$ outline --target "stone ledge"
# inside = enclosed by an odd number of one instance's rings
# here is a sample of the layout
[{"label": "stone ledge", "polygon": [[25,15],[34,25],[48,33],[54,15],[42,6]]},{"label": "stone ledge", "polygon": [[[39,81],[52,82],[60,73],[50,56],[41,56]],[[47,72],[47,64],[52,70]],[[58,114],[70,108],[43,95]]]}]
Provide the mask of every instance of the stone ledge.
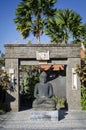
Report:
[{"label": "stone ledge", "polygon": [[30,44],[32,45],[26,44],[5,44],[4,47],[80,47],[82,45],[76,44]]},{"label": "stone ledge", "polygon": [[59,110],[51,111],[34,111],[34,110],[30,112],[30,118],[29,116],[30,120],[52,120],[50,121],[57,120],[58,122],[59,118]]}]

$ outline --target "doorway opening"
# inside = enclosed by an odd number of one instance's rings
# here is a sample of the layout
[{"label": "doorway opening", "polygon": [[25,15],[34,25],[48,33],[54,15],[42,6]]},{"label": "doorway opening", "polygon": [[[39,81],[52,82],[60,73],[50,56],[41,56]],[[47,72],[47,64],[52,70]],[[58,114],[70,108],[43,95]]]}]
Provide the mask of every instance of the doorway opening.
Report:
[{"label": "doorway opening", "polygon": [[53,89],[54,95],[59,97],[60,98],[64,97],[62,98],[66,99],[66,65],[21,65],[19,69],[19,95],[20,103],[19,105],[20,111],[23,110],[30,109],[32,108],[32,104],[34,99],[34,88],[36,83],[39,82],[39,77],[41,72],[44,71],[47,73],[47,81],[51,83],[53,87]]}]

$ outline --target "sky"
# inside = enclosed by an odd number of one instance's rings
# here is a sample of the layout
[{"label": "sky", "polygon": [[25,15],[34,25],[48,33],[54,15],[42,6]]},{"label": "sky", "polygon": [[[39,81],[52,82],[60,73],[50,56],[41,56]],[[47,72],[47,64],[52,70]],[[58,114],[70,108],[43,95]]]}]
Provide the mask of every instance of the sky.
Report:
[{"label": "sky", "polygon": [[[16,16],[15,15],[15,11],[17,6],[21,0],[1,0],[0,3],[0,49],[3,53],[5,51],[4,44],[12,44],[27,43],[29,41],[33,41],[31,42],[35,44],[36,43],[36,39],[31,35],[26,39],[24,39],[26,40],[22,39],[20,32],[19,33],[16,29],[16,25],[13,21],[13,20]],[[56,8],[59,9],[71,9],[77,12],[82,18],[82,22],[85,23],[86,21],[86,0],[58,0],[56,4],[55,5]],[[41,43],[49,43],[50,40],[48,36],[43,35],[41,39]]]}]

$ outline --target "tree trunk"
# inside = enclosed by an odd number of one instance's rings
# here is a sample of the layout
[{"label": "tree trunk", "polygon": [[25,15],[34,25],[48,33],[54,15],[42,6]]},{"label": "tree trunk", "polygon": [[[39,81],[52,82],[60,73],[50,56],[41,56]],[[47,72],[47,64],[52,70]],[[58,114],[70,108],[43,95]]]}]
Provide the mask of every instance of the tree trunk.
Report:
[{"label": "tree trunk", "polygon": [[38,36],[37,39],[37,44],[40,44],[40,36]]}]

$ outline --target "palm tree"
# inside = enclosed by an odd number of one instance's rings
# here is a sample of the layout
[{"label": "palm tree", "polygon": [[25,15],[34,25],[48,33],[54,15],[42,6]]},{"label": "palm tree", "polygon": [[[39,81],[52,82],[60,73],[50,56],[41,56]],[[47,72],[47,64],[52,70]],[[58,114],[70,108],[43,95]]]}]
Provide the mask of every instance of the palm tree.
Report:
[{"label": "palm tree", "polygon": [[62,43],[62,42],[67,44],[70,38],[75,42],[77,42],[78,40],[78,42],[83,39],[83,35],[86,29],[85,30],[86,26],[84,25],[83,25],[81,21],[82,19],[80,15],[70,9],[65,9],[61,10],[57,10],[55,14],[55,17],[52,19],[51,17],[48,21],[48,25],[46,29],[45,33],[51,37],[51,41],[58,42]]},{"label": "palm tree", "polygon": [[54,15],[55,9],[53,9],[53,7],[57,0],[21,0],[21,1],[17,7],[15,14],[16,14],[16,18],[14,20],[15,24],[16,22],[17,30],[20,31],[23,37],[23,38],[27,38],[31,32],[37,39],[39,44],[40,40],[40,37],[43,33],[43,29],[44,31],[46,24],[47,26],[47,19],[52,16]]}]

